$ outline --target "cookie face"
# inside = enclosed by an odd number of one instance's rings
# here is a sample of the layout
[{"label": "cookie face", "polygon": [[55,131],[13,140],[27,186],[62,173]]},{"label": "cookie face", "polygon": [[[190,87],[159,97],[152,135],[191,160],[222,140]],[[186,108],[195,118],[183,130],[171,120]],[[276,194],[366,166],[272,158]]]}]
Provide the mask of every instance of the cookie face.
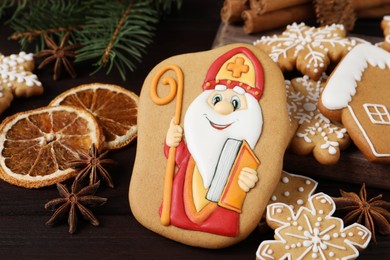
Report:
[{"label": "cookie face", "polygon": [[352,140],[369,161],[386,163],[390,163],[390,118],[390,89],[387,82],[390,82],[390,53],[380,48],[366,44],[361,44],[354,48],[340,63],[336,69],[330,76],[320,99],[320,109],[323,114],[334,120],[341,121],[346,128]]},{"label": "cookie face", "polygon": [[346,148],[349,143],[349,136],[345,128],[339,124],[332,123],[329,119],[320,112],[318,108],[318,101],[327,77],[324,75],[317,81],[312,80],[307,76],[297,78],[286,82],[286,89],[289,117],[297,122],[298,126],[296,131],[292,139],[290,147],[296,154],[306,155],[312,153],[314,157],[319,163],[328,165],[337,163],[340,157],[340,150]]},{"label": "cookie face", "polygon": [[345,38],[346,31],[342,25],[333,25],[316,28],[307,26],[303,23],[298,24],[294,23],[287,26],[286,30],[281,35],[265,36],[253,43],[255,46],[260,48],[269,54],[272,59],[277,63],[283,71],[291,71],[296,67],[303,75],[307,75],[314,80],[318,80],[331,62],[338,62],[351,48],[357,44],[357,40]]},{"label": "cookie face", "polygon": [[371,232],[365,227],[356,223],[345,228],[342,220],[331,216],[335,210],[335,205],[332,199],[327,195],[323,193],[319,193],[310,197],[306,206],[300,208],[296,214],[292,210],[288,205],[281,203],[276,203],[272,204],[267,207],[267,223],[275,229],[275,240],[262,242],[259,247],[256,254],[257,259],[355,259],[359,254],[359,250],[366,248],[370,241],[371,237]]},{"label": "cookie face", "polygon": [[[288,142],[288,128],[289,124],[286,106],[275,106],[286,101],[283,76],[280,70],[267,54],[252,46],[241,44],[233,44],[209,51],[176,56],[162,62],[153,69],[145,80],[140,96],[138,118],[138,140],[137,153],[129,190],[129,199],[132,212],[140,223],[157,233],[185,244],[209,248],[222,248],[243,240],[255,229],[280,178],[282,158]],[[178,87],[174,92],[171,87]]]}]

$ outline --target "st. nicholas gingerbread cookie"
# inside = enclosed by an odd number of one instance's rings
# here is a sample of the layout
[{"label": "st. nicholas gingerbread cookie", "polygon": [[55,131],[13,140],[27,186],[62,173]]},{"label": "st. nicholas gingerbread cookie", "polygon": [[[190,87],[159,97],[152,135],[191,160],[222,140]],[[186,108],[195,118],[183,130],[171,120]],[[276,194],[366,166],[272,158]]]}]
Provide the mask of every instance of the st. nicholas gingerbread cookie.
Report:
[{"label": "st. nicholas gingerbread cookie", "polygon": [[346,31],[343,25],[337,24],[330,25],[316,28],[307,26],[303,23],[294,23],[287,26],[286,30],[281,35],[265,36],[253,43],[255,46],[260,48],[269,54],[272,59],[277,63],[283,71],[293,71],[296,67],[303,75],[307,75],[314,80],[318,80],[328,67],[331,62],[337,62],[354,46],[359,43],[359,40],[346,38]]},{"label": "st. nicholas gingerbread cookie", "polygon": [[244,239],[255,229],[280,178],[283,155],[288,142],[288,130],[289,124],[286,106],[276,104],[285,104],[286,98],[283,75],[278,67],[264,52],[250,45],[240,44],[232,44],[210,51],[181,55],[170,58],[157,65],[149,74],[144,83],[140,96],[138,118],[138,140],[137,153],[129,190],[129,199],[132,212],[140,223],[155,232],[169,238],[189,245],[208,248],[220,248],[229,246]]},{"label": "st. nicholas gingerbread cookie", "polygon": [[306,155],[313,153],[314,158],[321,164],[329,165],[337,163],[340,157],[340,151],[347,147],[350,142],[349,137],[345,128],[339,124],[333,123],[325,116],[320,112],[317,106],[319,98],[324,86],[327,76],[323,75],[317,82],[306,76],[295,78],[290,81],[286,81],[286,89],[288,109],[290,120],[297,123],[296,131],[294,132],[290,147],[296,154]]},{"label": "st. nicholas gingerbread cookie", "polygon": [[332,120],[341,121],[346,128],[352,140],[369,161],[375,162],[390,163],[390,88],[387,86],[390,81],[390,53],[378,47],[367,44],[360,44],[353,49],[340,63],[330,76],[323,92],[321,96],[319,106],[322,113]]}]

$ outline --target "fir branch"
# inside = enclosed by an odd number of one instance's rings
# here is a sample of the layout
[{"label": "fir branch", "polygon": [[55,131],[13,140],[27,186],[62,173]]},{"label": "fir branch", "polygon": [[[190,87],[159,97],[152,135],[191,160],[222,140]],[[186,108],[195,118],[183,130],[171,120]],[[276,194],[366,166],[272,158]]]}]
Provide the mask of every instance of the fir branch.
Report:
[{"label": "fir branch", "polygon": [[16,15],[17,15],[24,9],[28,2],[28,0],[4,0],[0,2],[0,18],[4,18],[3,17],[8,10],[14,8],[13,13],[13,15],[8,19],[10,20],[14,19]]},{"label": "fir branch", "polygon": [[101,0],[91,1],[91,15],[86,18],[86,22],[82,30],[78,32],[76,38],[83,47],[77,53],[76,62],[86,61],[91,59],[98,60],[95,64],[97,71],[105,67],[107,74],[115,67],[119,72],[122,78],[125,79],[126,70],[134,71],[135,67],[135,61],[140,61],[147,45],[151,43],[155,24],[158,20],[158,13],[151,6],[151,2],[147,1],[140,1],[132,3],[134,1],[126,1],[116,2]]},{"label": "fir branch", "polygon": [[122,16],[117,26],[116,27],[114,32],[108,45],[105,50],[103,55],[102,62],[104,64],[106,63],[113,47],[114,43],[115,42],[122,27],[124,23],[126,18],[129,14],[132,6],[132,3],[130,3],[127,7]]},{"label": "fir branch", "polygon": [[84,18],[88,9],[85,5],[83,5],[81,0],[31,0],[26,3],[24,7],[17,12],[10,21],[10,26],[16,32],[10,37],[13,38],[18,39],[24,50],[35,39],[39,40],[36,45],[38,51],[45,47],[43,39],[43,34],[55,34],[61,37],[64,32],[70,31],[84,23]]},{"label": "fir branch", "polygon": [[53,34],[64,33],[74,31],[82,28],[80,27],[82,26],[72,26],[68,27],[62,27],[49,29],[41,30],[33,30],[22,32],[16,32],[12,34],[10,38],[13,40],[17,40],[26,39],[30,42],[37,37],[45,34],[48,35]]}]

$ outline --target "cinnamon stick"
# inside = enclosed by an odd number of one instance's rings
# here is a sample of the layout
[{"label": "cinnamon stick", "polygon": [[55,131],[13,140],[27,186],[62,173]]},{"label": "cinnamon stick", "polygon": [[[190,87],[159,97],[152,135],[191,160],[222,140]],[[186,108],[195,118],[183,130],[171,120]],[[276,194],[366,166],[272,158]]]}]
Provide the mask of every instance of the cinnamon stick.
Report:
[{"label": "cinnamon stick", "polygon": [[389,0],[353,0],[353,6],[355,10],[360,10],[364,11],[370,8],[378,7],[382,5],[387,5],[389,4]]},{"label": "cinnamon stick", "polygon": [[382,5],[375,7],[357,11],[357,16],[360,18],[376,18],[384,16],[390,14],[390,4],[385,4],[387,5]]},{"label": "cinnamon stick", "polygon": [[240,21],[242,20],[241,15],[243,11],[249,9],[248,0],[225,0],[223,6],[221,10],[221,20],[224,22],[235,22]]},{"label": "cinnamon stick", "polygon": [[250,9],[243,12],[242,15],[244,22],[243,28],[245,33],[249,34],[253,33],[260,32],[285,26],[294,22],[298,22],[305,21],[315,18],[315,15],[313,7],[310,3],[298,6],[284,9],[272,12],[262,15],[258,15],[255,10]]},{"label": "cinnamon stick", "polygon": [[268,13],[279,10],[288,8],[289,7],[294,7],[299,5],[306,4],[311,2],[311,0],[249,0],[250,6],[251,9],[256,11],[258,15],[259,14],[263,14]]}]

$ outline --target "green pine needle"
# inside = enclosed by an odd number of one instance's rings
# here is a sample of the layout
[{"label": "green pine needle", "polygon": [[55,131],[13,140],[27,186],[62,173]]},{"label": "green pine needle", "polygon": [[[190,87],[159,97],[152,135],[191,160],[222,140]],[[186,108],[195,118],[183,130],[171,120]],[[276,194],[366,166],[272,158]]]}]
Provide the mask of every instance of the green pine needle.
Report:
[{"label": "green pine needle", "polygon": [[127,71],[134,71],[137,63],[141,62],[147,46],[152,43],[156,24],[164,13],[169,13],[172,9],[181,7],[182,0],[123,0],[119,1],[101,0],[3,0],[0,4],[0,19],[8,11],[14,12],[7,22],[14,31],[11,38],[19,41],[24,50],[33,43],[37,52],[46,48],[43,35],[48,34],[61,39],[66,32],[70,32],[70,41],[83,46],[77,52],[75,62],[94,61],[96,69],[93,73],[103,69],[109,74],[115,68],[125,81]]}]

